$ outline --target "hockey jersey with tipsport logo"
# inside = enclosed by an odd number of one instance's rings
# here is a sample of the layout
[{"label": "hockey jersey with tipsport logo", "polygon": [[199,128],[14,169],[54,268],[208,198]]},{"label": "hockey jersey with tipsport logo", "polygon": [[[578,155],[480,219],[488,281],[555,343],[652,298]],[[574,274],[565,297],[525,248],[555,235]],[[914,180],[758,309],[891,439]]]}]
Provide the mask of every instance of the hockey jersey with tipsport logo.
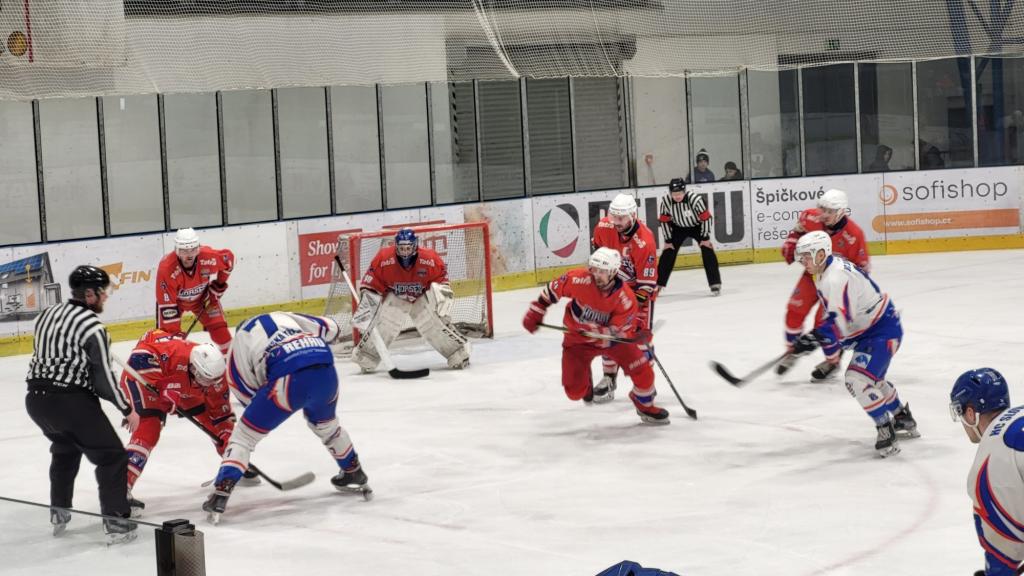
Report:
[{"label": "hockey jersey with tipsport logo", "polygon": [[393,245],[382,248],[374,258],[362,278],[361,287],[370,289],[381,294],[392,293],[411,302],[419,298],[429,287],[432,283],[447,284],[448,279],[446,264],[434,250],[424,247],[418,247],[416,261],[408,268],[401,267],[396,254],[396,249]]}]

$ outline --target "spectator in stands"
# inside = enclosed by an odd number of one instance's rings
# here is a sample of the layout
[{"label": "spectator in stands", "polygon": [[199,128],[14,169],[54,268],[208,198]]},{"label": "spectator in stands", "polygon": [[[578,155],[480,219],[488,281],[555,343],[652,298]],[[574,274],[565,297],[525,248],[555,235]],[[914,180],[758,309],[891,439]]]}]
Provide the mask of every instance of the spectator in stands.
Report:
[{"label": "spectator in stands", "polygon": [[695,159],[696,163],[693,174],[692,183],[700,183],[713,182],[717,179],[714,174],[709,168],[709,155],[705,149],[701,149],[697,154]]},{"label": "spectator in stands", "polygon": [[918,149],[920,157],[920,169],[925,169],[944,168],[945,164],[940,151],[937,147],[922,140],[918,140]]},{"label": "spectator in stands", "polygon": [[868,172],[882,172],[890,170],[889,163],[892,157],[893,148],[881,144],[877,146],[875,157],[868,168]]},{"label": "spectator in stands", "polygon": [[721,180],[724,181],[743,180],[744,178],[742,171],[738,169],[736,163],[732,161],[727,161],[724,166],[724,175]]}]

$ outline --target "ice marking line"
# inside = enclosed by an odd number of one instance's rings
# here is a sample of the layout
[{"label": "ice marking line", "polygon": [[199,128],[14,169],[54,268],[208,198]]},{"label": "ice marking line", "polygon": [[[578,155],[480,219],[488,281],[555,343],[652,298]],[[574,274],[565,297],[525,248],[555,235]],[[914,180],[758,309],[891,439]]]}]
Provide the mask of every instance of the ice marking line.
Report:
[{"label": "ice marking line", "polygon": [[880,543],[872,547],[851,553],[844,558],[836,561],[821,568],[808,572],[806,576],[824,575],[838,569],[847,567],[861,562],[868,558],[877,555],[885,549],[898,546],[899,541],[914,533],[927,521],[932,517],[938,506],[939,494],[933,478],[914,461],[908,460],[910,467],[919,473],[927,486],[928,492],[928,500],[924,507],[923,512],[908,526],[901,530],[894,536],[881,539]]}]

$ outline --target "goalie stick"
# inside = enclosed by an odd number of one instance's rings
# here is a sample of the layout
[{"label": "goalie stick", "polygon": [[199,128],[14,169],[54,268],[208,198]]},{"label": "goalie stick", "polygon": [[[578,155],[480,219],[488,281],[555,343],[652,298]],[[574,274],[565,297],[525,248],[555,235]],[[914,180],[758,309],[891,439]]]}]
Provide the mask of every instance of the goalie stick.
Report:
[{"label": "goalie stick", "polygon": [[721,377],[734,386],[739,387],[744,386],[780,362],[789,352],[785,352],[755,369],[742,378],[738,378],[721,363],[714,361],[710,362],[711,368]]},{"label": "goalie stick", "polygon": [[[427,376],[430,372],[429,368],[418,369],[414,370],[402,370],[397,368],[394,364],[381,336],[374,326],[370,331],[370,335],[381,362],[385,367],[392,378],[399,379],[417,379]],[[359,297],[354,285],[340,257],[336,254],[334,259],[349,288],[353,299],[358,307]]]},{"label": "goalie stick", "polygon": [[[304,473],[294,478],[280,482],[270,477],[250,462],[248,468],[279,490],[284,491],[293,490],[311,483],[315,480],[315,475],[311,472]],[[161,394],[149,382],[117,355],[111,354],[113,360],[138,382],[148,390],[158,395]],[[221,440],[191,416],[186,413],[180,413],[189,421],[201,430],[220,446]]]}]

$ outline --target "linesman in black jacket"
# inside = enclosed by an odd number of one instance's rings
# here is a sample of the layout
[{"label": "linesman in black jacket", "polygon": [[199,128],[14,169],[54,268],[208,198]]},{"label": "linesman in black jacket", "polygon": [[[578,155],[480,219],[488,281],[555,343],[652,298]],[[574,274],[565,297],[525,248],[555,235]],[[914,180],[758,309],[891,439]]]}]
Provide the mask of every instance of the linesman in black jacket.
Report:
[{"label": "linesman in black jacket", "polygon": [[[50,506],[71,508],[75,481],[83,454],[95,465],[101,513],[119,518],[129,518],[131,510],[127,490],[127,472],[128,456],[116,431],[101,409],[99,398],[111,401],[125,417],[129,429],[135,429],[139,419],[117,384],[110,365],[109,336],[97,314],[103,311],[110,280],[107,272],[92,266],[79,266],[70,275],[71,300],[45,309],[35,321],[33,352],[27,377],[26,407],[29,415],[51,442],[50,489]],[[108,545],[134,540],[136,525],[128,521],[103,519]],[[51,519],[55,535],[61,534],[70,519],[70,512],[51,508]]]},{"label": "linesman in black jacket", "polygon": [[673,270],[678,250],[684,241],[689,238],[699,243],[705,275],[712,295],[718,296],[721,289],[721,281],[718,260],[710,239],[712,223],[711,214],[701,196],[687,192],[685,181],[681,178],[673,178],[669,186],[669,193],[662,198],[659,204],[659,217],[665,245],[658,262],[658,287],[664,289]]}]

